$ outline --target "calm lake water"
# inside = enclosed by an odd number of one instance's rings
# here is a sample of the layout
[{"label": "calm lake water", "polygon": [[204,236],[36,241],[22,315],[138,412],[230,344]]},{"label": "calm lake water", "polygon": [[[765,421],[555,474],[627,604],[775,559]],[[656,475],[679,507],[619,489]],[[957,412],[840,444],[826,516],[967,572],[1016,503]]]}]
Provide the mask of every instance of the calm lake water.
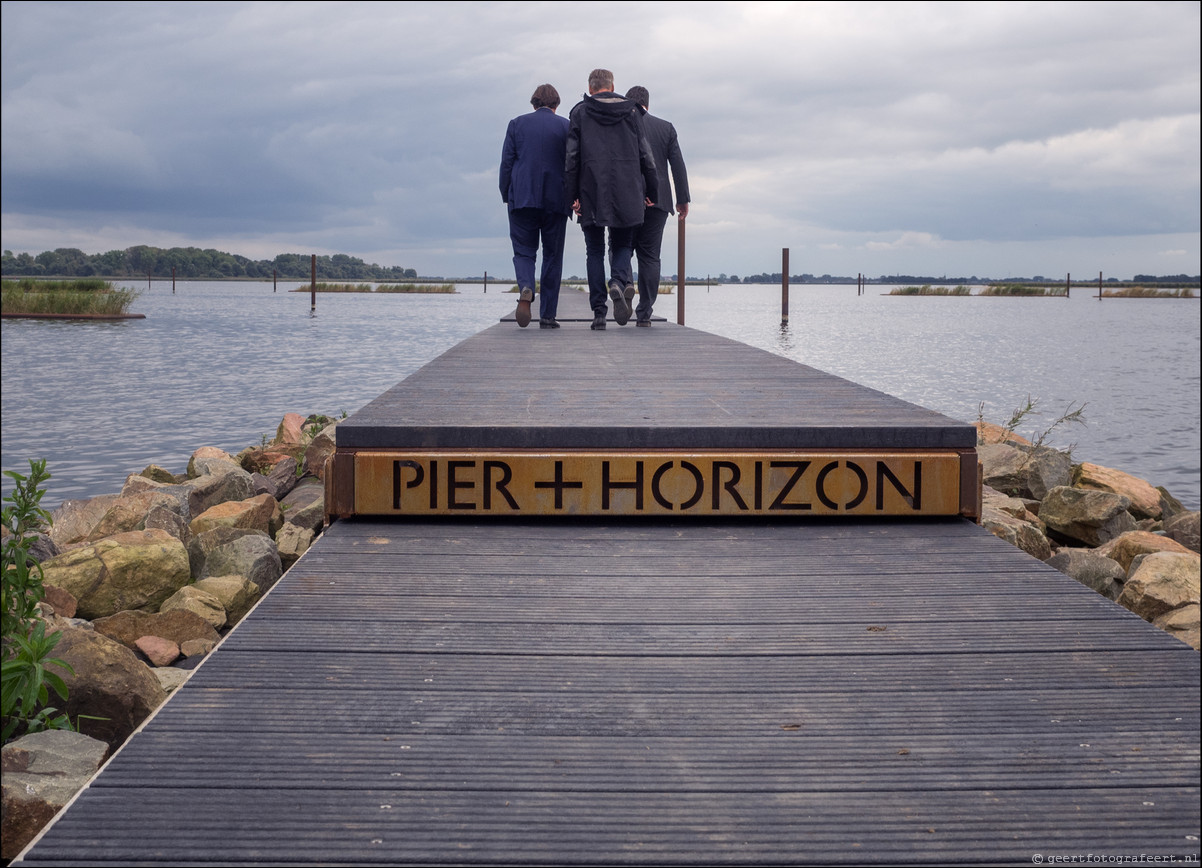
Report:
[{"label": "calm lake water", "polygon": [[[132,309],[147,319],[104,323],[3,320],[2,469],[27,471],[27,459],[45,457],[53,475],[44,505],[119,491],[126,477],[153,462],[179,473],[195,449],[206,444],[236,451],[271,436],[285,412],[351,413],[436,356],[513,311],[514,295],[469,284],[448,295],[320,294],[312,317],[308,293],[273,291],[270,283],[216,282],[156,283],[148,290],[144,282],[126,284],[144,291]],[[1165,487],[1190,508],[1199,508],[1200,303],[1196,300],[1097,300],[1076,289],[1071,299],[887,297],[888,287],[871,286],[863,297],[851,286],[804,286],[790,289],[790,326],[782,330],[780,286],[688,287],[686,325],[762,348],[968,422],[976,421],[981,403],[987,420],[1003,423],[1031,395],[1040,414],[1026,417],[1018,433],[1037,434],[1068,408],[1085,404],[1085,424],[1056,429],[1049,442],[1060,449],[1075,444],[1074,458],[1122,469]],[[655,312],[675,322],[676,297],[663,296]]]}]

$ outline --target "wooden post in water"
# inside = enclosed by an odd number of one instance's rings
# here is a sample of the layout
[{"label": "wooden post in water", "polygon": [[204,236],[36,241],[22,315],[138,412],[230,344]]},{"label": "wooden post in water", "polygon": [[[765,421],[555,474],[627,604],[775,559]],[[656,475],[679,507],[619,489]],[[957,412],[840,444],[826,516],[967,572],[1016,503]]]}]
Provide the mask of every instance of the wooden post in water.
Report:
[{"label": "wooden post in water", "polygon": [[484,294],[487,294],[488,278],[487,271],[484,271]]},{"label": "wooden post in water", "polygon": [[1070,298],[1071,288],[1071,273],[1066,275],[1066,298]]},{"label": "wooden post in water", "polygon": [[151,287],[152,277],[152,273],[149,269],[148,272],[148,289],[152,288]]},{"label": "wooden post in water", "polygon": [[311,253],[311,315],[315,314],[316,298],[316,255]]},{"label": "wooden post in water", "polygon": [[678,274],[677,283],[677,324],[683,326],[685,322],[685,240],[686,236],[685,225],[685,220],[682,216],[678,221],[678,263],[677,270]]},{"label": "wooden post in water", "polygon": [[176,291],[176,267],[172,265],[172,291],[174,295]]},{"label": "wooden post in water", "polygon": [[1100,270],[1098,278],[1098,299],[1101,300],[1103,296],[1103,290],[1102,286],[1103,282],[1103,274]]},{"label": "wooden post in water", "polygon": [[273,293],[277,292],[277,285],[278,271],[275,269],[273,269]]},{"label": "wooden post in water", "polygon": [[782,248],[782,313],[781,326],[784,327],[788,325],[789,319],[789,248]]}]

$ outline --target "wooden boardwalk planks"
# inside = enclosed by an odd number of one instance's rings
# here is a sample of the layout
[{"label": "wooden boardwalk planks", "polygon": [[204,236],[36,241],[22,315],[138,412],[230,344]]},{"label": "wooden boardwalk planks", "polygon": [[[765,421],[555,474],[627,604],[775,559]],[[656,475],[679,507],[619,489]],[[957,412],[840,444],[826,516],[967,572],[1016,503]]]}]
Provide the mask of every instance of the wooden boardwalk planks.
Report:
[{"label": "wooden boardwalk planks", "polygon": [[523,329],[500,323],[459,344],[361,409],[339,426],[338,448],[603,449],[922,448],[974,448],[977,438],[973,426],[773,354],[713,335],[665,324],[646,329],[612,327],[596,333],[576,325],[553,331]]},{"label": "wooden boardwalk planks", "polygon": [[1199,823],[1198,654],[1071,580],[963,520],[781,523],[389,522],[355,519],[336,523],[24,858],[28,864],[942,864],[1031,864],[1033,856],[1196,854]]}]

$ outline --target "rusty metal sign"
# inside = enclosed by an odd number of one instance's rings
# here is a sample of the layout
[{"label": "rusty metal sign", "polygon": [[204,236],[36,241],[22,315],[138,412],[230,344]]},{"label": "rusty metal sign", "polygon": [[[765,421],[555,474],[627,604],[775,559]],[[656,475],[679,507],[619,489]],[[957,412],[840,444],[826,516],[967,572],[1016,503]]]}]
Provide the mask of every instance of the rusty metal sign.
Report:
[{"label": "rusty metal sign", "polygon": [[560,452],[358,451],[353,453],[353,512],[360,515],[435,516],[768,516],[780,518],[811,516],[926,516],[963,514],[964,455],[954,452],[922,451],[853,451],[810,452],[774,451],[738,453],[564,451]]}]

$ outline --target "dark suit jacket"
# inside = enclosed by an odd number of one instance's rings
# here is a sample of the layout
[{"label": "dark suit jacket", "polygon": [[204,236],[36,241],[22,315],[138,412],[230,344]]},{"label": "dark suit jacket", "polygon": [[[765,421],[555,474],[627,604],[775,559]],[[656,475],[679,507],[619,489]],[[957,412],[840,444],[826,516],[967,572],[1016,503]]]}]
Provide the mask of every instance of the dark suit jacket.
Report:
[{"label": "dark suit jacket", "polygon": [[[653,153],[658,180],[659,195],[654,207],[674,214],[674,203],[687,203],[691,201],[689,192],[686,168],[678,143],[676,130],[669,121],[644,113],[643,118],[645,132]],[[673,186],[669,184],[668,171],[670,165],[676,195],[673,197]]]},{"label": "dark suit jacket", "polygon": [[500,169],[499,184],[501,196],[511,209],[536,208],[562,214],[570,213],[570,204],[564,199],[564,170],[568,120],[558,116],[550,108],[541,108],[516,118],[509,123],[504,144]]}]

